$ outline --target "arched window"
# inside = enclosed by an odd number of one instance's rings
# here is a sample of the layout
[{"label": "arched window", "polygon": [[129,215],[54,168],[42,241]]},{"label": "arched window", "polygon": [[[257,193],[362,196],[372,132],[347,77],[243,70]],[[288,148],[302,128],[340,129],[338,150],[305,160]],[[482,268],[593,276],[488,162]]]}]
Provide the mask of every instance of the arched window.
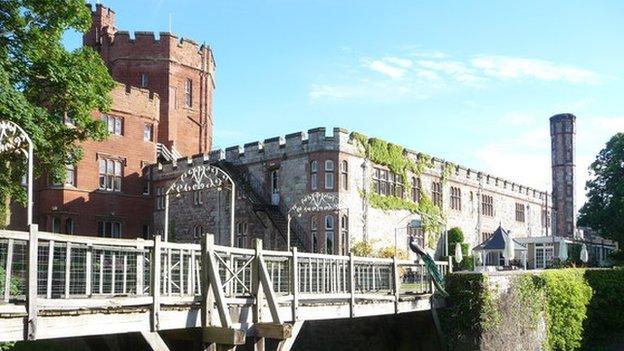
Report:
[{"label": "arched window", "polygon": [[312,217],[310,222],[310,226],[312,245],[312,251],[313,253],[317,253],[319,252],[318,247],[318,235],[316,217]]},{"label": "arched window", "polygon": [[412,201],[416,203],[420,202],[421,192],[421,182],[420,178],[414,177],[412,179]]},{"label": "arched window", "polygon": [[343,190],[348,190],[348,161],[344,159],[341,163],[341,170],[340,168],[341,174],[340,173],[341,180],[341,186]]},{"label": "arched window", "polygon": [[313,191],[317,190],[318,184],[318,180],[317,176],[318,170],[318,161],[314,160],[310,162],[310,186],[312,191]]},{"label": "arched window", "polygon": [[65,233],[68,234],[74,234],[74,220],[71,218],[67,218],[65,224]]},{"label": "arched window", "polygon": [[200,239],[203,234],[203,226],[201,225],[196,225],[193,229],[193,238],[196,239]]},{"label": "arched window", "polygon": [[334,216],[330,215],[326,215],[328,216],[325,216],[325,224],[326,246],[326,253],[331,254],[335,253],[334,252]]},{"label": "arched window", "polygon": [[239,222],[237,225],[237,247],[242,248],[246,247],[247,243],[247,232],[248,226],[247,222]]},{"label": "arched window", "polygon": [[60,233],[61,231],[61,222],[60,218],[56,217],[53,217],[52,222],[52,232],[55,233]]},{"label": "arched window", "polygon": [[326,160],[325,163],[325,186],[324,184],[325,189],[330,190],[334,189],[334,161],[332,160]]},{"label": "arched window", "polygon": [[348,223],[348,217],[347,215],[343,215],[341,219],[341,238],[340,242],[341,246],[341,254],[344,255],[348,255],[349,249],[349,245],[348,241],[349,236],[348,231],[349,224]]}]

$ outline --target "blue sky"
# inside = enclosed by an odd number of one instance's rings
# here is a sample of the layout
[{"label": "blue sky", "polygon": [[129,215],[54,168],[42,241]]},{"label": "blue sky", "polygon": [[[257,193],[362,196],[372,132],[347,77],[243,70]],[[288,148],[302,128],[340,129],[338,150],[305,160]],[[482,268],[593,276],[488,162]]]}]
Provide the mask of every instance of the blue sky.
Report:
[{"label": "blue sky", "polygon": [[[209,44],[213,48],[217,63],[217,89],[214,99],[215,147],[225,147],[320,126],[345,128],[355,130],[542,189],[550,188],[548,117],[559,112],[572,112],[578,116],[578,194],[582,196],[588,165],[610,136],[624,128],[624,64],[623,27],[624,2],[550,1],[503,2],[499,1],[413,1],[264,0],[248,1],[135,0],[129,1],[111,0],[103,3],[116,11],[118,29],[168,31],[171,13],[173,33]],[[79,36],[68,35],[66,42],[69,47],[79,46]]]}]

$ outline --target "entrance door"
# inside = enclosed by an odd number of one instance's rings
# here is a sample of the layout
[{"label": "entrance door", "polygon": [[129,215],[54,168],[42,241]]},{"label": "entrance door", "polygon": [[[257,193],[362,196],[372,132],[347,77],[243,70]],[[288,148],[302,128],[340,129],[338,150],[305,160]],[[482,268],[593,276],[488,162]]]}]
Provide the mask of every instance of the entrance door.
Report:
[{"label": "entrance door", "polygon": [[271,201],[273,205],[278,205],[280,200],[279,191],[279,171],[280,170],[276,169],[271,171],[270,175],[271,189]]},{"label": "entrance door", "polygon": [[554,256],[554,248],[552,245],[544,244],[535,244],[535,268],[540,269],[545,269],[552,260]]}]

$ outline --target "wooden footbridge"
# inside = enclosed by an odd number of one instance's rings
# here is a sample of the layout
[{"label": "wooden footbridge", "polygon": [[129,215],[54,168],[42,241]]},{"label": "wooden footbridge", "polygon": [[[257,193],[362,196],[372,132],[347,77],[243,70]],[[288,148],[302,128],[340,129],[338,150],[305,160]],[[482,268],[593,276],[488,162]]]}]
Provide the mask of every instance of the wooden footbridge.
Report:
[{"label": "wooden footbridge", "polygon": [[[74,337],[96,335],[140,332],[154,350],[167,350],[158,332],[172,330],[183,339],[193,327],[201,331],[203,343],[215,349],[231,349],[251,338],[256,350],[263,350],[265,339],[277,339],[283,351],[290,348],[303,321],[340,318],[349,318],[427,310],[431,308],[433,287],[430,277],[422,263],[413,261],[304,253],[294,248],[290,251],[263,250],[261,240],[254,240],[254,250],[213,245],[213,235],[206,235],[201,245],[163,242],[158,235],[152,240],[113,239],[57,234],[40,232],[34,224],[28,232],[0,231],[0,342]],[[437,262],[438,267],[444,274],[449,268],[448,262]]]}]

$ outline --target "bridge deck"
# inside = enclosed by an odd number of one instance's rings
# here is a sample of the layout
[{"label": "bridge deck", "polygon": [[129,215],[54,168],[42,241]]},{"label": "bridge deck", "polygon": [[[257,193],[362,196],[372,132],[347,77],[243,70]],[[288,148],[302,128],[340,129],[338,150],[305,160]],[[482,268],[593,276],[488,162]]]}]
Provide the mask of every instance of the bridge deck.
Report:
[{"label": "bridge deck", "polygon": [[[261,241],[256,241],[254,250],[213,245],[209,235],[202,245],[161,242],[158,236],[153,241],[84,237],[38,232],[36,226],[28,232],[0,231],[0,274],[0,299],[0,341],[10,341],[206,327],[222,327],[246,332],[257,322],[280,323],[324,319],[358,317],[426,310],[430,308],[433,289],[429,275],[422,263],[402,260],[301,253],[294,249],[290,251],[276,251],[262,250]],[[439,269],[446,273],[448,262],[438,262]]]}]

